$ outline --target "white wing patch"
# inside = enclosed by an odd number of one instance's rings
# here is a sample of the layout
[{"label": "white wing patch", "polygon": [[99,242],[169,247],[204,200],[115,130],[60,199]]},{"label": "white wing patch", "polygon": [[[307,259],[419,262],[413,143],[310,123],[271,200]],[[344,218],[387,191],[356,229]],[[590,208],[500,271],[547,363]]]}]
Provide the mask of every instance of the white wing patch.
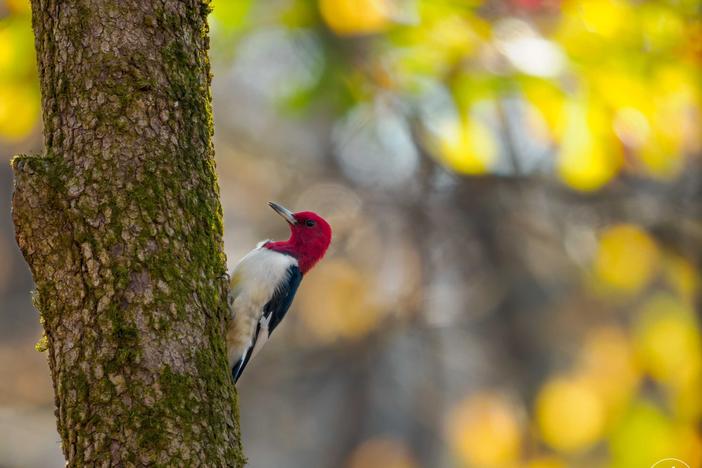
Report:
[{"label": "white wing patch", "polygon": [[255,357],[265,344],[270,336],[269,324],[272,316],[272,314],[269,314],[268,317],[264,316],[259,320],[260,328],[258,336],[252,352],[251,358]]}]

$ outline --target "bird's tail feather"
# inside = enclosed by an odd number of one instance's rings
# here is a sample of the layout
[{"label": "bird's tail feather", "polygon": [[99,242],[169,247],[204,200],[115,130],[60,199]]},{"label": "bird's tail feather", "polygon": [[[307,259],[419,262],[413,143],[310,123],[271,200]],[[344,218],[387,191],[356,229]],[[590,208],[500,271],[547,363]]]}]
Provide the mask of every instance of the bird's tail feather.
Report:
[{"label": "bird's tail feather", "polygon": [[233,365],[232,370],[232,376],[234,383],[238,383],[237,382],[244,370],[250,358],[251,354],[251,348],[249,348],[239,360]]}]

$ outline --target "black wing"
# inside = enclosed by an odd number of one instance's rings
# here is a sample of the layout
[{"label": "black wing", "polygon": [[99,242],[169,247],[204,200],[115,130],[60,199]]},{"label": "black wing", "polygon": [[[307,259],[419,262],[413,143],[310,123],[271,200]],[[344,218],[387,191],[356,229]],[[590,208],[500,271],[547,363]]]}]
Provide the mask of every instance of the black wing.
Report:
[{"label": "black wing", "polygon": [[302,274],[297,266],[293,265],[288,268],[288,280],[282,287],[278,289],[264,307],[262,316],[258,324],[251,344],[241,358],[236,362],[232,368],[232,375],[235,382],[237,382],[249,361],[259,339],[263,340],[262,345],[269,338],[273,331],[282,320],[287,312],[293,300],[302,279]]}]

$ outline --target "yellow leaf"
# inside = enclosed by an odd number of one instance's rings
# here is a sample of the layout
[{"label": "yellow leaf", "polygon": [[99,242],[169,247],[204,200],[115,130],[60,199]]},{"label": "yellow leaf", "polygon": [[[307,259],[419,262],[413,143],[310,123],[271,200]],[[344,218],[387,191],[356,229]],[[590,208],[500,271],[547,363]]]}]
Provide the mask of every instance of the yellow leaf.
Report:
[{"label": "yellow leaf", "polygon": [[660,4],[647,2],[637,7],[638,18],[642,34],[644,35],[647,47],[654,50],[664,50],[679,45],[684,41],[685,25],[683,20],[675,11]]},{"label": "yellow leaf", "polygon": [[486,392],[471,396],[462,401],[452,412],[449,417],[447,427],[447,435],[451,446],[461,460],[468,465],[485,467],[494,466],[502,466],[517,460],[521,452],[522,436],[522,429],[519,421],[517,408],[503,397],[495,394]]},{"label": "yellow leaf", "polygon": [[560,139],[561,143],[560,152],[558,159],[558,172],[561,178],[572,188],[584,191],[592,191],[598,189],[608,182],[617,174],[621,161],[621,150],[616,146],[612,131],[608,121],[600,108],[592,105],[588,107],[584,101],[573,101],[566,106],[566,120],[564,130]]},{"label": "yellow leaf", "polygon": [[483,124],[475,119],[466,117],[460,122],[450,121],[445,123],[438,131],[439,154],[441,161],[454,171],[466,174],[478,174],[485,173],[497,157],[497,143],[491,130]]},{"label": "yellow leaf", "polygon": [[536,401],[536,419],[541,436],[546,443],[555,449],[568,453],[583,451],[593,445],[601,435],[603,431],[605,419],[604,405],[596,391],[588,385],[585,381],[572,378],[559,377],[548,381],[540,391]]},{"label": "yellow leaf", "polygon": [[[699,396],[702,395],[702,376],[698,376],[683,386],[669,389],[669,394],[671,405],[677,419],[694,424],[702,418],[702,398]],[[700,456],[702,456],[702,452],[699,452]]]},{"label": "yellow leaf", "polygon": [[12,65],[14,61],[14,51],[12,34],[10,29],[0,27],[0,76],[6,75],[7,71]]},{"label": "yellow leaf", "polygon": [[622,29],[626,28],[630,22],[631,14],[631,9],[626,1],[614,0],[582,0],[577,2],[573,2],[578,10],[581,19],[588,31],[601,35],[608,38],[615,38],[621,33]]},{"label": "yellow leaf", "polygon": [[480,35],[485,25],[477,18],[443,12],[440,17],[427,19],[423,17],[421,27],[405,29],[402,34],[395,42],[404,53],[399,53],[399,72],[407,76],[419,75],[440,76],[446,73],[460,61],[476,54],[484,40]]},{"label": "yellow leaf", "polygon": [[631,20],[632,15],[631,8],[625,0],[570,0],[564,2],[560,23],[556,32],[555,37],[562,46],[577,60],[595,60],[600,64],[605,57],[612,55],[612,48],[622,44],[636,33],[636,26]]},{"label": "yellow leaf", "polygon": [[670,180],[677,176],[683,168],[684,156],[682,149],[681,135],[665,135],[657,131],[644,147],[638,155],[646,170],[652,176]]},{"label": "yellow leaf", "polygon": [[0,137],[10,140],[20,140],[28,135],[33,129],[39,117],[39,98],[38,91],[29,85],[21,84],[6,84],[0,87]]},{"label": "yellow leaf", "polygon": [[615,292],[633,294],[642,290],[651,280],[656,270],[658,264],[659,254],[656,244],[647,233],[635,225],[622,224],[610,227],[603,232],[599,240],[599,246],[595,263],[595,274],[605,287]]},{"label": "yellow leaf", "polygon": [[6,82],[6,80],[27,81],[27,78],[35,76],[34,41],[30,20],[28,16],[11,16],[4,19],[0,19],[0,82]]},{"label": "yellow leaf", "polygon": [[695,154],[702,146],[702,128],[697,111],[702,107],[702,97],[695,82],[694,71],[684,66],[672,65],[658,67],[652,79],[651,90],[653,109],[650,114],[650,119],[652,130],[649,144],[643,147],[639,156],[648,172],[655,176],[669,179],[677,175],[684,167],[684,155]]},{"label": "yellow leaf", "polygon": [[319,4],[322,17],[329,27],[337,34],[341,36],[350,36],[363,35],[381,32],[385,30],[389,24],[390,5],[387,0],[320,0]]},{"label": "yellow leaf", "polygon": [[563,92],[547,80],[525,80],[523,86],[523,90],[527,99],[542,115],[548,127],[553,139],[557,139],[564,131],[564,124],[565,102]]},{"label": "yellow leaf", "polygon": [[245,24],[251,5],[251,0],[239,0],[231,1],[213,0],[211,3],[212,15],[218,23],[227,28],[235,29],[240,27]]},{"label": "yellow leaf", "polygon": [[642,308],[641,315],[636,327],[636,343],[638,355],[642,366],[653,378],[677,388],[694,384],[702,374],[702,341],[693,309],[690,305],[681,301],[670,295],[658,294],[649,300]]},{"label": "yellow leaf", "polygon": [[660,459],[677,455],[684,456],[678,450],[678,433],[672,423],[659,408],[646,401],[636,401],[620,421],[610,437],[610,450],[612,454],[611,467],[617,468],[650,467]]}]

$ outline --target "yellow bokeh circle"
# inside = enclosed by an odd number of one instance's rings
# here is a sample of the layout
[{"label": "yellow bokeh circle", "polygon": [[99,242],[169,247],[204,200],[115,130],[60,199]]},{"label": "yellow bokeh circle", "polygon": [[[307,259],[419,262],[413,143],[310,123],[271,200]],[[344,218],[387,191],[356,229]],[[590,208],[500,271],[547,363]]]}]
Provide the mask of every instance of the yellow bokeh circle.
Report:
[{"label": "yellow bokeh circle", "polygon": [[447,427],[447,437],[453,450],[461,461],[471,466],[501,466],[516,461],[520,455],[522,440],[522,431],[517,408],[502,396],[491,393],[481,393],[469,397],[458,404],[449,416]]},{"label": "yellow bokeh circle", "polygon": [[331,30],[341,36],[350,36],[370,34],[383,31],[389,23],[389,2],[384,0],[320,0],[319,5],[322,17]]},{"label": "yellow bokeh circle", "polygon": [[581,451],[590,447],[601,435],[604,427],[605,417],[605,408],[597,392],[584,381],[571,378],[560,377],[547,382],[539,393],[536,403],[536,419],[541,436],[546,443],[555,449],[568,453]]},{"label": "yellow bokeh circle", "polygon": [[657,246],[653,239],[643,230],[637,226],[628,224],[622,224],[613,226],[605,230],[600,237],[598,252],[595,263],[595,272],[598,279],[608,288],[621,293],[637,293],[650,282],[656,270],[659,254]]}]

